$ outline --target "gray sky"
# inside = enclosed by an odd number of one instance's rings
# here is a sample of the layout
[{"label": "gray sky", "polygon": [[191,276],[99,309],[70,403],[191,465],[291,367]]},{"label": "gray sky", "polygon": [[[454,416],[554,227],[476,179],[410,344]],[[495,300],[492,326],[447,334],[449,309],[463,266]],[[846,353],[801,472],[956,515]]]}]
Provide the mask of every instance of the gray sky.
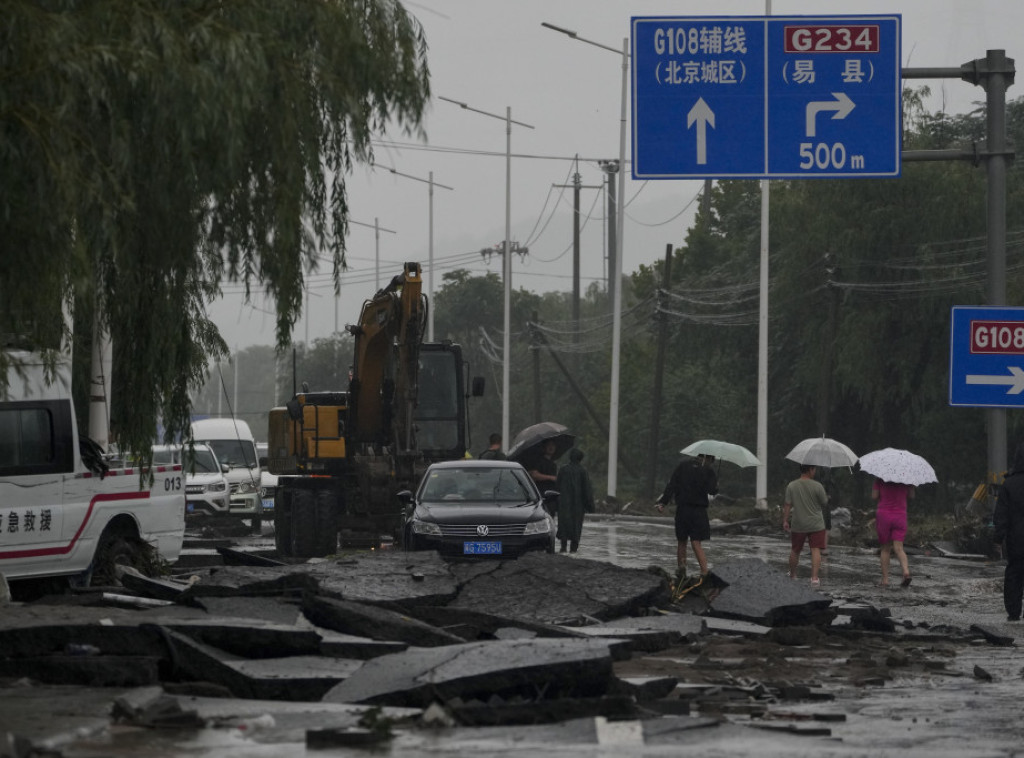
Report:
[{"label": "gray sky", "polygon": [[[309,277],[309,312],[295,325],[295,341],[323,337],[357,319],[362,302],[375,291],[378,259],[381,285],[401,269],[401,261],[420,260],[428,283],[429,225],[428,175],[452,190],[435,187],[433,206],[434,287],[440,288],[443,272],[457,268],[502,273],[500,255],[485,260],[478,251],[502,242],[505,228],[505,110],[534,129],[512,126],[511,240],[530,249],[527,258],[513,257],[513,285],[538,292],[572,289],[572,191],[554,186],[571,184],[574,156],[579,156],[583,221],[581,278],[583,288],[605,279],[605,197],[589,187],[603,182],[597,159],[618,158],[622,56],[569,38],[541,26],[546,21],[618,50],[629,33],[631,16],[766,16],[765,0],[514,0],[416,0],[405,5],[426,29],[434,99],[425,118],[426,144],[392,131],[376,149],[377,170],[358,166],[348,180],[352,222],[341,297],[335,301],[328,266]],[[902,14],[902,65],[917,67],[950,67],[984,56],[988,49],[1005,49],[1009,56],[1023,62],[1024,3],[1017,0],[911,0],[835,2],[820,0],[773,0],[771,15]],[[627,172],[624,273],[663,258],[666,244],[680,245],[692,220],[701,181],[633,181]],[[225,297],[209,311],[232,349],[274,342],[273,303],[259,296],[246,306],[237,286],[225,284]],[[933,89],[929,109],[963,113],[985,98],[982,89],[957,80],[916,81]],[[440,95],[501,117],[487,117],[438,99]],[[1007,97],[1018,97],[1019,80]],[[388,168],[424,181],[393,175]]]}]

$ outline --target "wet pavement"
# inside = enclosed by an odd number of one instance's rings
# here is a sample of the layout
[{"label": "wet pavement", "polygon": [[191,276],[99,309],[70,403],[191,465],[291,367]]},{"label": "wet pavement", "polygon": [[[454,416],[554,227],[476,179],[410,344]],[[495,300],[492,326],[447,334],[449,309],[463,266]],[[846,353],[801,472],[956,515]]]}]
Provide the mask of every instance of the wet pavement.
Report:
[{"label": "wet pavement", "polygon": [[[877,549],[831,545],[823,559],[819,592],[831,596],[836,604],[852,602],[888,609],[896,623],[925,629],[947,626],[959,631],[978,626],[1017,639],[1012,647],[983,644],[958,645],[945,673],[933,676],[897,675],[883,686],[839,691],[826,711],[844,713],[847,720],[830,725],[833,739],[842,743],[798,747],[796,754],[853,755],[991,756],[1024,755],[1024,722],[1020,717],[1020,704],[1024,695],[1024,656],[1019,645],[1024,632],[1021,622],[1008,622],[1002,607],[1002,562],[946,558],[927,548],[907,550],[913,579],[910,587],[879,587],[880,569]],[[635,567],[656,563],[670,567],[674,562],[675,541],[671,523],[617,520],[591,520],[586,526],[581,555]],[[743,557],[758,557],[783,574],[788,571],[788,541],[781,535],[715,536],[705,546],[712,572],[716,563]],[[823,711],[819,704],[802,704],[785,710],[809,715]],[[799,569],[800,582],[810,581],[809,556],[804,552]],[[993,676],[991,682],[974,676],[976,666]],[[760,742],[755,753],[761,756],[775,750]],[[895,560],[891,572],[899,573]]]},{"label": "wet pavement", "polygon": [[[986,643],[971,628],[1016,638],[1024,627],[1006,621],[1001,602],[1002,564],[951,558],[915,551],[910,556],[913,583],[907,588],[880,588],[877,550],[833,545],[824,560],[820,591],[836,605],[887,608],[898,629],[899,645],[887,635],[846,633],[787,640],[784,647],[758,641],[757,636],[704,639],[614,663],[619,678],[678,676],[682,694],[688,689],[754,691],[760,681],[773,680],[776,688],[816,677],[822,698],[797,696],[779,700],[749,697],[723,702],[719,712],[692,710],[686,715],[612,721],[599,716],[526,726],[399,729],[391,741],[375,746],[373,755],[499,756],[546,755],[668,756],[697,750],[704,756],[929,756],[1011,756],[1024,752],[1024,727],[1018,713],[1024,690],[1024,659],[1018,646]],[[305,744],[306,731],[329,720],[338,728],[354,729],[357,719],[346,704],[245,701],[241,712],[237,701],[191,696],[188,706],[217,728],[156,730],[123,724],[108,726],[109,704],[120,692],[109,688],[26,687],[16,703],[8,698],[0,712],[0,728],[32,719],[64,723],[66,737],[53,743],[53,755],[91,757],[120,755],[279,756],[368,754],[352,746],[315,750]],[[669,519],[588,519],[578,557],[633,569],[674,568],[675,541]],[[785,577],[788,545],[781,534],[715,534],[706,547],[712,569],[753,557]],[[885,677],[853,679],[841,674],[857,656],[884,660]],[[809,564],[805,554],[798,581],[809,589]],[[246,550],[268,543],[265,537],[239,540]],[[0,745],[0,755],[24,756],[15,745]]]}]

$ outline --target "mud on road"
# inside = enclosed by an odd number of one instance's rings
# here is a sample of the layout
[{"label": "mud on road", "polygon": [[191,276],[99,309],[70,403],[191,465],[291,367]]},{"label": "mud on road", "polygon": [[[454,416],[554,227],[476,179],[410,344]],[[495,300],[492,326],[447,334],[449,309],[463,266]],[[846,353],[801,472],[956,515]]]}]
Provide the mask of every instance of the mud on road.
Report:
[{"label": "mud on road", "polygon": [[[628,620],[654,625],[659,616],[628,619],[664,605],[651,564],[668,569],[674,564],[674,538],[669,521],[589,520],[578,558],[540,556],[534,561],[458,565],[403,560],[401,571],[384,568],[389,562],[347,559],[279,572],[274,582],[260,580],[257,566],[221,571],[219,582],[198,569],[206,611],[175,603],[179,625],[208,624],[211,613],[298,646],[291,657],[262,662],[216,652],[219,641],[209,636],[201,649],[182,639],[178,655],[210,656],[198,680],[224,665],[226,688],[217,693],[159,674],[177,707],[199,720],[183,730],[110,720],[111,703],[147,688],[46,685],[27,672],[4,676],[0,706],[0,755],[137,755],[305,755],[307,734],[329,725],[355,730],[367,709],[318,697],[311,701],[240,699],[231,687],[287,688],[266,678],[298,682],[300,665],[316,667],[320,675],[352,680],[365,661],[413,648],[436,633],[433,650],[468,639],[487,639],[528,655],[532,639],[549,655],[548,629],[561,629],[595,689],[613,683],[597,700],[566,685],[566,697],[546,701],[521,697],[450,697],[431,718],[423,708],[389,710],[396,727],[377,755],[521,755],[525,753],[588,755],[605,748],[619,755],[674,755],[689,747],[710,755],[831,755],[972,756],[1017,754],[1024,739],[1019,713],[1024,662],[1014,641],[1021,625],[1006,622],[1001,606],[1002,564],[917,553],[910,556],[914,580],[909,588],[879,588],[877,551],[832,545],[823,567],[821,588],[811,592],[806,564],[795,582],[785,579],[788,544],[778,534],[716,534],[707,545],[712,571],[734,576],[738,566],[757,564],[764,597],[692,596],[681,610],[697,613],[691,627],[681,614],[670,614],[679,627],[674,642],[655,630],[635,635],[627,655],[620,650],[608,662],[577,635],[621,634]],[[131,635],[165,610],[135,611],[100,603],[87,607],[79,596],[73,605],[37,603],[0,609],[0,630],[105,622]],[[290,603],[266,604],[271,586],[308,589],[311,575],[321,596],[318,623],[344,625],[349,633],[323,633],[317,661],[297,656],[312,627]],[[398,616],[424,626],[412,628],[385,614],[410,586],[437,605],[406,606]],[[509,684],[501,665],[487,675],[496,692]],[[269,541],[264,537],[237,539],[239,547],[257,551]],[[31,721],[40,736],[26,743],[13,737]],[[10,637],[4,637],[0,660],[11,664]],[[164,700],[153,700],[141,713],[172,707]],[[717,613],[715,606],[736,608],[739,601],[747,613]],[[359,687],[394,688],[378,678]],[[325,662],[324,640],[334,648]],[[608,664],[608,678],[593,674]],[[303,687],[321,686],[307,676]],[[549,672],[561,667],[555,655]]]}]

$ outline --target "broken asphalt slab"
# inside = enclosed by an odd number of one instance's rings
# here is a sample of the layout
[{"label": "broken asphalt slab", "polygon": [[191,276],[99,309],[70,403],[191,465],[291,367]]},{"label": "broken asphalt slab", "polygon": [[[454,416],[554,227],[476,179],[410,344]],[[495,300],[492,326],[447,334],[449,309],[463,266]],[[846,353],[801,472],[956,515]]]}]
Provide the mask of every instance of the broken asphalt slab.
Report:
[{"label": "broken asphalt slab", "polygon": [[622,568],[602,562],[534,552],[514,560],[446,561],[433,552],[386,551],[285,567],[221,567],[211,569],[183,593],[183,600],[205,605],[209,598],[237,596],[317,596],[402,609],[406,612],[417,606],[443,606],[545,625],[571,625],[637,614],[668,600],[668,588],[662,576],[643,570]]},{"label": "broken asphalt slab", "polygon": [[169,629],[159,628],[167,648],[170,668],[169,678],[176,681],[201,682],[220,686],[238,698],[302,701],[317,701],[329,690],[362,666],[363,662],[317,656],[297,656],[286,658],[252,660],[235,656]]},{"label": "broken asphalt slab", "polygon": [[608,691],[612,678],[612,655],[608,641],[577,639],[535,639],[479,642],[436,648],[418,648],[371,660],[324,696],[324,701],[411,707],[426,707],[436,700],[505,698],[519,697],[531,700],[583,697],[600,697]]},{"label": "broken asphalt slab", "polygon": [[300,595],[304,592],[355,601],[382,603],[390,602],[444,604],[455,596],[457,585],[447,563],[434,552],[381,551],[288,566],[224,566],[197,573],[199,580],[190,587],[185,596],[200,599],[212,596],[231,596],[285,594]]},{"label": "broken asphalt slab", "polygon": [[622,618],[603,623],[571,628],[578,634],[593,638],[613,638],[628,641],[631,650],[649,652],[663,650],[669,647],[693,641],[706,630],[705,622],[701,617],[690,614],[678,613],[666,613],[654,615]]},{"label": "broken asphalt slab", "polygon": [[390,640],[427,647],[464,643],[463,638],[398,612],[365,604],[309,595],[303,602],[302,608],[306,617],[317,626],[343,633],[365,637],[376,640]]},{"label": "broken asphalt slab", "polygon": [[805,581],[793,580],[759,558],[731,559],[715,566],[713,573],[727,585],[710,600],[710,615],[738,619],[768,626],[808,625],[823,626],[830,624],[837,614],[831,607],[832,599],[813,590]]},{"label": "broken asphalt slab", "polygon": [[668,600],[668,587],[661,576],[639,569],[624,569],[605,562],[583,559],[571,559],[559,554],[529,553],[515,561],[483,562],[462,562],[452,564],[452,571],[459,581],[458,596],[450,603],[451,607],[507,616],[550,625],[579,625],[589,619],[608,620],[619,617],[639,614]]}]

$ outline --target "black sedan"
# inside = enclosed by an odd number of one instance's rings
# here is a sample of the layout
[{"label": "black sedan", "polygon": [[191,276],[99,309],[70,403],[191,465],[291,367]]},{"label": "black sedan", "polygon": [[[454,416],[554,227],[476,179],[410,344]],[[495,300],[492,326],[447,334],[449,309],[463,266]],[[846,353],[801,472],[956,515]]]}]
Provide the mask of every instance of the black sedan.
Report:
[{"label": "black sedan", "polygon": [[412,550],[436,550],[447,556],[516,556],[530,550],[554,551],[554,522],[548,511],[553,511],[557,493],[549,490],[542,495],[522,465],[516,462],[495,460],[458,460],[432,464],[426,471],[415,494],[405,491],[399,493],[407,512],[404,534],[406,548]]}]

